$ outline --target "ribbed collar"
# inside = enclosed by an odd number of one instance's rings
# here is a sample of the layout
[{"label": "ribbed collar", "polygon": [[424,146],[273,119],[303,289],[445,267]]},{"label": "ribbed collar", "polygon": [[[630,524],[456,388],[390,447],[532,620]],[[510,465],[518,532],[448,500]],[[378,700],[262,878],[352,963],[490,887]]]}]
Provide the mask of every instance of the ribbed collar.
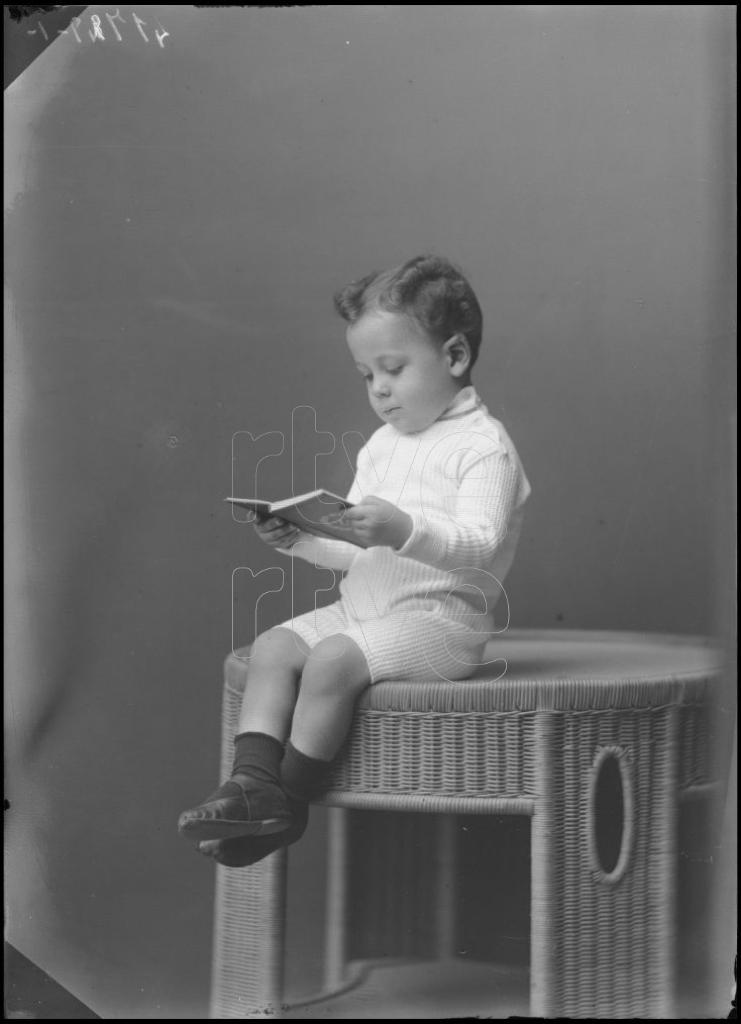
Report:
[{"label": "ribbed collar", "polygon": [[483,405],[482,401],[478,395],[473,384],[460,389],[451,403],[438,418],[438,421],[454,418],[465,414]]}]

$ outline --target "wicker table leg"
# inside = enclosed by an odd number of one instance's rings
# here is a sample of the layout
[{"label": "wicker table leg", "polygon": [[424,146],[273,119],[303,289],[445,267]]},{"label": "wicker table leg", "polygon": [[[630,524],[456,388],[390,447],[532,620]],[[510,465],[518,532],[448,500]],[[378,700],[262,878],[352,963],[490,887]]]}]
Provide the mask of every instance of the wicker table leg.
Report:
[{"label": "wicker table leg", "polygon": [[[287,868],[287,851],[282,849],[250,867],[238,868],[216,867],[215,914],[211,1000],[211,1019],[223,1019],[269,1016],[274,1018],[279,1015],[283,998]],[[241,651],[242,656],[231,655],[226,661],[226,682],[223,698],[220,777],[222,782],[230,777],[233,757],[233,740],[239,718],[247,661]]]},{"label": "wicker table leg", "polygon": [[328,846],[327,861],[328,867],[326,909],[326,927],[324,973],[324,989],[329,992],[340,989],[346,980],[347,952],[346,944],[347,904],[347,811],[341,808],[333,807],[328,809]]},{"label": "wicker table leg", "polygon": [[268,1016],[274,1019],[280,1012],[282,1002],[285,946],[286,850],[280,850],[252,867],[240,869],[217,867],[211,1019],[224,1019]]},{"label": "wicker table leg", "polygon": [[[538,794],[532,829],[532,884],[531,1013],[541,1017],[671,1018],[674,977],[677,769],[677,719],[674,707],[544,711],[538,715],[536,742],[538,753]],[[601,808],[610,766],[623,804],[612,819],[622,820],[615,856],[606,863],[597,829],[601,816],[614,812],[614,804]]]}]

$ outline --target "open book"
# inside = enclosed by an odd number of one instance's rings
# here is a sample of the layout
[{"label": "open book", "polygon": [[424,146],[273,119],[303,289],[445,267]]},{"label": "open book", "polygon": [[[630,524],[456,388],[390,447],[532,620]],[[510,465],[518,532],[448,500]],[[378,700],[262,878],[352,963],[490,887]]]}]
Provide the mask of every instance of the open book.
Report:
[{"label": "open book", "polygon": [[362,548],[367,547],[366,543],[357,538],[349,525],[344,525],[340,522],[343,512],[352,507],[352,503],[341,497],[328,491],[320,489],[279,501],[272,502],[255,498],[227,497],[226,501],[255,513],[257,517],[267,517],[274,515],[291,523],[308,533],[318,536],[346,541]]}]

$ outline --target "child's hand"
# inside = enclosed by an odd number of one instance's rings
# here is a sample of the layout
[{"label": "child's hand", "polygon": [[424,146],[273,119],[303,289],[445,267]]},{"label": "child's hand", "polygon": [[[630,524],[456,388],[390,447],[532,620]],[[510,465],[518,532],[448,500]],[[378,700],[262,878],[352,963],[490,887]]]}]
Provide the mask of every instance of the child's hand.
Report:
[{"label": "child's hand", "polygon": [[263,541],[272,547],[290,548],[299,538],[301,531],[291,523],[275,516],[265,518],[258,516],[254,524],[255,530]]},{"label": "child's hand", "polygon": [[350,526],[354,534],[369,546],[387,546],[399,549],[411,535],[413,524],[411,517],[392,503],[375,496],[367,496],[352,508],[347,510],[342,517],[342,523]]}]

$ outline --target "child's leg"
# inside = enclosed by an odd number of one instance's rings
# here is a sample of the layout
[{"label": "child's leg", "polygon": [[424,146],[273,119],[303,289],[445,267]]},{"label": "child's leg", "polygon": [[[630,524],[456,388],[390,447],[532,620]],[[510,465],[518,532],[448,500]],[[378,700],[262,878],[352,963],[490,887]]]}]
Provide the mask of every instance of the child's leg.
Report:
[{"label": "child's leg", "polygon": [[336,635],[325,639],[312,649],[305,663],[295,707],[290,737],[290,744],[308,758],[328,762],[335,758],[347,735],[352,719],[357,698],[371,682],[370,672],[364,655],[356,643],[346,635]]},{"label": "child's leg", "polygon": [[297,694],[298,683],[309,653],[309,647],[298,634],[282,627],[275,627],[257,637],[252,647],[248,668],[248,675],[236,735],[251,732],[264,733],[284,742],[289,732]]},{"label": "child's leg", "polygon": [[277,628],[259,636],[252,647],[247,683],[235,743],[235,755],[232,777],[201,804],[179,816],[179,830],[185,837],[196,840],[210,840],[236,836],[269,834],[287,829],[294,823],[293,810],[280,784],[280,765],[283,755],[283,742],[288,732],[295,702],[298,681],[309,647],[296,635],[284,628]]},{"label": "child's leg", "polygon": [[200,843],[199,850],[224,865],[237,867],[254,864],[279,848],[297,841],[304,833],[307,822],[307,803],[321,791],[331,764],[347,735],[357,698],[370,682],[370,673],[364,656],[357,645],[346,636],[334,636],[321,641],[311,652],[305,663],[293,718],[293,727],[281,768],[281,779],[284,790],[292,797],[293,823],[288,830],[273,835],[240,837]]},{"label": "child's leg", "polygon": [[347,736],[358,696],[370,684],[371,676],[365,657],[356,643],[346,635],[334,635],[323,640],[312,649],[304,667],[289,740],[287,744],[281,768],[282,785],[287,794],[296,800],[309,802],[321,792],[325,785],[330,766]]}]

